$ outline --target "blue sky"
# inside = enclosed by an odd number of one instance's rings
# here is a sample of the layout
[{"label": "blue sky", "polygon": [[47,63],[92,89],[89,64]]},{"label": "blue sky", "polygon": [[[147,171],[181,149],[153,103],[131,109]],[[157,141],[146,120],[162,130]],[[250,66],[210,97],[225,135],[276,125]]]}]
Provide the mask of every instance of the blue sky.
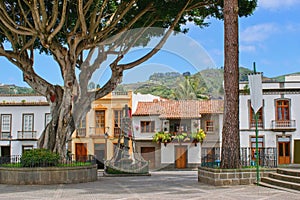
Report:
[{"label": "blue sky", "polygon": [[[263,72],[265,76],[272,77],[296,72],[300,72],[300,0],[258,0],[258,7],[252,16],[245,18],[240,18],[239,22],[240,42],[240,66],[246,67],[252,69],[253,62],[256,62],[257,70]],[[189,24],[190,32],[186,35],[173,36],[160,53],[156,55],[150,60],[138,67],[125,73],[123,80],[125,83],[142,81],[148,78],[151,73],[158,71],[176,71],[181,73],[187,71],[195,72],[207,68],[219,67],[223,66],[223,22],[209,18],[210,26],[203,29],[193,26]],[[61,84],[62,82],[58,66],[53,62],[51,57],[40,56],[36,56],[35,66],[36,72],[52,83]],[[0,83],[10,84],[14,84],[22,86],[28,86],[23,81],[21,72],[4,58],[0,58]],[[94,80],[96,82],[100,82],[100,85],[107,80],[109,72],[105,68],[96,73]],[[127,61],[133,58],[144,50],[139,49],[131,52],[127,57]]]}]

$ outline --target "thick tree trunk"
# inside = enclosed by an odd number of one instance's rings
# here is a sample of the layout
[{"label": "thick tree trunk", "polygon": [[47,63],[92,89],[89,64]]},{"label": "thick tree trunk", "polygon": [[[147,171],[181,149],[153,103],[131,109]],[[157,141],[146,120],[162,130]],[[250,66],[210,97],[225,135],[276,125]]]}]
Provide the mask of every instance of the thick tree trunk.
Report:
[{"label": "thick tree trunk", "polygon": [[64,158],[66,155],[66,145],[71,135],[75,129],[75,127],[72,112],[72,94],[60,89],[57,88],[55,92],[51,94],[50,98],[51,104],[51,111],[52,119],[46,127],[39,139],[38,144],[38,148],[45,148],[57,153]]},{"label": "thick tree trunk", "polygon": [[222,143],[221,164],[221,168],[240,168],[240,148],[239,125],[239,64],[238,41],[238,0],[228,0],[224,2],[224,50],[225,56],[224,77],[225,99],[224,120],[222,134]]}]

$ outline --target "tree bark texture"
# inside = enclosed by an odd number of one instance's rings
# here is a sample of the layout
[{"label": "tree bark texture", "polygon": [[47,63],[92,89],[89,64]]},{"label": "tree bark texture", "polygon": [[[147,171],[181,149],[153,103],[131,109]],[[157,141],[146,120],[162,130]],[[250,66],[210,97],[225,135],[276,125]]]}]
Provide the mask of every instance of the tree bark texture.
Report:
[{"label": "tree bark texture", "polygon": [[221,168],[240,168],[240,148],[239,125],[239,67],[238,36],[238,0],[225,0],[224,3],[224,60],[224,87],[225,91],[224,104],[224,117],[222,135],[222,143],[221,164]]}]

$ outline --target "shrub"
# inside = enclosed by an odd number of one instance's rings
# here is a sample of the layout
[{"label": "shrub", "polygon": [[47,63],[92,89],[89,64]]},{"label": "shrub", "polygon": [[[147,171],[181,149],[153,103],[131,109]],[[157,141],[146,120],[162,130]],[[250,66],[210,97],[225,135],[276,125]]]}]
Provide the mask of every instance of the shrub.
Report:
[{"label": "shrub", "polygon": [[56,153],[54,153],[46,149],[33,149],[31,150],[25,151],[22,156],[20,162],[22,167],[45,167],[56,166],[58,163],[60,159],[60,156]]}]

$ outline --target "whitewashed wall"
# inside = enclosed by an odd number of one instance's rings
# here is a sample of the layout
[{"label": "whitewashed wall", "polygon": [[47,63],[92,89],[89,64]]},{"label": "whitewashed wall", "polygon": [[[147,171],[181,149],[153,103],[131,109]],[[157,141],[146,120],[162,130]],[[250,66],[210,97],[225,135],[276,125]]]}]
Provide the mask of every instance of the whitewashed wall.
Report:
[{"label": "whitewashed wall", "polygon": [[[22,106],[2,105],[0,108],[0,114],[12,114],[11,123],[11,127],[12,141],[4,140],[0,141],[0,146],[9,146],[11,142],[11,155],[22,155],[22,145],[32,145],[35,149],[37,146],[37,141],[34,140],[30,141],[25,141],[17,140],[18,131],[22,131],[22,118],[23,114],[34,114],[34,125],[33,130],[36,131],[37,137],[38,139],[45,127],[45,114],[50,112],[50,106],[42,106],[38,105],[34,106]],[[46,98],[39,96],[0,96],[0,102],[9,102],[13,103],[13,102],[17,103],[23,100],[26,102],[46,102]]]},{"label": "whitewashed wall", "polygon": [[141,129],[140,124],[141,121],[155,121],[155,132],[160,131],[162,127],[162,120],[159,119],[158,116],[133,116],[132,119],[133,125],[133,129],[135,138],[152,138],[155,133],[141,133]]},{"label": "whitewashed wall", "polygon": [[196,147],[194,144],[190,144],[188,147],[188,163],[192,163],[199,164],[201,163],[201,145],[198,143]]},{"label": "whitewashed wall", "polygon": [[[264,101],[263,116],[264,128],[259,130],[259,136],[263,136],[264,140],[264,147],[277,147],[278,137],[283,137],[283,132],[275,132],[271,130],[272,126],[272,120],[275,120],[275,110],[276,106],[274,101],[283,97],[279,94],[266,94],[262,96]],[[250,130],[249,123],[249,105],[250,95],[240,95],[240,135],[241,147],[250,147],[250,137],[255,135],[255,128]],[[290,137],[291,152],[291,161],[293,164],[294,154],[294,139],[300,139],[300,94],[284,94],[283,98],[290,100],[290,119],[296,121],[296,130],[289,132],[285,132],[285,135]],[[286,77],[286,82],[281,83],[281,88],[300,88],[300,76],[293,76],[291,77]],[[263,89],[279,89],[280,87],[280,83],[263,83]],[[240,88],[243,88],[244,84],[240,84]]]},{"label": "whitewashed wall", "polygon": [[47,102],[46,98],[44,96],[34,95],[0,95],[0,102],[16,102],[14,103],[20,102],[24,102],[22,101],[29,102]]},{"label": "whitewashed wall", "polygon": [[[161,163],[164,164],[170,164],[175,163],[175,147],[180,145],[177,143],[168,143],[165,147],[164,144],[161,144]],[[188,155],[187,153],[188,160],[187,164],[200,164],[201,162],[201,146],[199,143],[196,147],[193,143],[187,144],[186,143],[183,145],[188,145],[187,149]]]},{"label": "whitewashed wall", "polygon": [[175,152],[174,154],[175,149],[173,144],[169,143],[169,144],[166,145],[168,146],[164,146],[164,144],[161,144],[161,163],[163,164],[167,164],[174,163],[175,161]]}]

